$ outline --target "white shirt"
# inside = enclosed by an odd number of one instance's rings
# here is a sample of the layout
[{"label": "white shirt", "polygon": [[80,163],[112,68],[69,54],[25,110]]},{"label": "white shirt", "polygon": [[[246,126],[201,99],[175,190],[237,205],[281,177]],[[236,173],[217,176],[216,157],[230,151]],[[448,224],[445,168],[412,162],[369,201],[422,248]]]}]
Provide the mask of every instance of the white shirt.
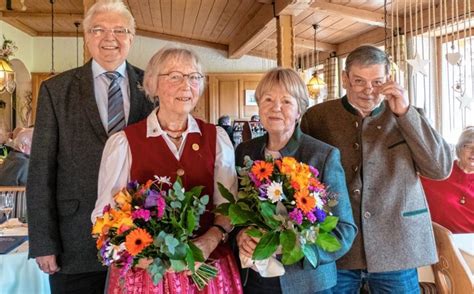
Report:
[{"label": "white shirt", "polygon": [[[92,69],[94,84],[94,91],[96,102],[99,112],[102,123],[106,131],[108,130],[108,90],[111,80],[103,74],[107,71],[94,60],[92,62]],[[119,84],[121,89],[123,100],[124,111],[125,117],[125,122],[128,122],[130,106],[130,95],[129,82],[128,75],[126,69],[126,62],[123,62],[116,70],[121,76],[119,79]]]},{"label": "white shirt", "polygon": [[[98,187],[98,197],[93,211],[91,215],[92,222],[95,223],[96,217],[102,215],[102,211],[105,206],[109,204],[114,208],[113,196],[130,181],[130,173],[132,162],[132,157],[127,138],[124,131],[120,131],[110,137],[106,143],[103,153],[99,172]],[[225,186],[235,196],[237,192],[237,179],[233,146],[225,130],[220,127],[216,127],[217,131],[216,142],[216,157],[214,165],[214,187],[213,204],[218,205],[227,201],[219,192],[217,184],[219,182]],[[188,128],[183,134],[183,138],[181,146],[178,150],[162,129],[156,115],[158,107],[147,118],[147,137],[157,137],[162,136],[171,151],[178,161],[181,157],[188,133],[201,133],[198,125],[195,119],[190,115],[188,117]]]}]

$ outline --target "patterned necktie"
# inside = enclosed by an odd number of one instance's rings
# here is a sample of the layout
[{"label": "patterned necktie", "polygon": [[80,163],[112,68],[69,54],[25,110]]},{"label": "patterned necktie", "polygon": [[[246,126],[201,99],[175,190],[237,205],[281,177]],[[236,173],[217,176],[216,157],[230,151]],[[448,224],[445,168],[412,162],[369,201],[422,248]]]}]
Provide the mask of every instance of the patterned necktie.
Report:
[{"label": "patterned necktie", "polygon": [[120,73],[114,71],[111,71],[104,73],[111,82],[108,89],[108,135],[110,136],[115,133],[121,130],[125,127],[125,117],[124,112],[123,99],[121,89],[119,83]]}]

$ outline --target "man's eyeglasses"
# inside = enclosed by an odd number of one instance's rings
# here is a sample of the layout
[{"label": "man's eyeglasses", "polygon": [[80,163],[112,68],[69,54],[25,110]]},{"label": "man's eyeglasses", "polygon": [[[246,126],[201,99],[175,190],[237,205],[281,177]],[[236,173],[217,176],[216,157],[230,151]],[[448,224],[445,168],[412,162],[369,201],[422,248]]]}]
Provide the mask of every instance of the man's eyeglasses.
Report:
[{"label": "man's eyeglasses", "polygon": [[165,76],[167,81],[171,83],[176,85],[182,83],[182,81],[186,78],[187,78],[190,84],[194,86],[195,86],[199,85],[204,77],[201,73],[195,72],[188,74],[184,74],[180,72],[176,71],[175,71],[164,74],[160,74],[157,76]]},{"label": "man's eyeglasses", "polygon": [[107,32],[111,32],[115,37],[119,38],[123,38],[132,32],[129,29],[125,28],[117,28],[107,29],[100,27],[95,27],[93,28],[92,28],[88,31],[95,37],[101,37],[105,35],[106,35]]},{"label": "man's eyeglasses", "polygon": [[362,91],[368,88],[369,83],[372,89],[377,90],[381,87],[386,83],[386,79],[378,79],[371,81],[367,81],[358,77],[350,79],[348,75],[349,85],[356,91]]}]

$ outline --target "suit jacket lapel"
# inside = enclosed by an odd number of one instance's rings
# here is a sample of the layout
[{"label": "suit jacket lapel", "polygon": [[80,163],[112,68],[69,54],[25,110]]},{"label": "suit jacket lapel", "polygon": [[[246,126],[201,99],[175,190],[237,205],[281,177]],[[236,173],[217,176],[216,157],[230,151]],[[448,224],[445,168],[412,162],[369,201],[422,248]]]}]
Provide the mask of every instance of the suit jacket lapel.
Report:
[{"label": "suit jacket lapel", "polygon": [[128,76],[129,81],[130,97],[130,111],[128,121],[128,125],[134,122],[136,122],[142,118],[143,107],[142,103],[146,101],[143,90],[141,89],[142,85],[143,78],[143,74],[139,74],[128,62],[126,68]]},{"label": "suit jacket lapel", "polygon": [[100,139],[105,143],[108,138],[108,136],[100,118],[100,116],[95,96],[94,87],[94,83],[92,71],[92,59],[89,62],[82,66],[82,70],[77,72],[77,77],[80,83],[80,91],[81,95],[80,99],[82,100],[86,114],[94,130]]}]

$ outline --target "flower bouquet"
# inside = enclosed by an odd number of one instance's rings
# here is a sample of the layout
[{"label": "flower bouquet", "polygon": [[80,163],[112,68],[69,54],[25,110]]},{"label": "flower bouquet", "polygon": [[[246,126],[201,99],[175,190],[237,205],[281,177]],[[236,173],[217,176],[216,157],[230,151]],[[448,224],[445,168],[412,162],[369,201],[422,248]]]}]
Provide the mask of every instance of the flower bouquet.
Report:
[{"label": "flower bouquet", "polygon": [[[330,233],[337,226],[338,218],[331,215],[330,208],[337,204],[337,195],[328,191],[327,187],[317,179],[319,171],[310,165],[297,162],[293,157],[285,157],[275,160],[271,159],[252,161],[247,155],[244,160],[244,167],[238,167],[238,172],[240,183],[237,201],[225,187],[219,185],[220,192],[229,202],[216,207],[216,212],[229,216],[233,225],[243,227],[252,227],[245,232],[252,237],[261,239],[256,247],[250,264],[241,257],[243,267],[252,266],[264,276],[268,277],[281,275],[285,272],[283,266],[275,259],[271,257],[278,253],[282,253],[281,262],[286,265],[291,265],[305,258],[316,268],[318,261],[318,257],[313,247],[317,246],[325,251],[332,252],[339,250],[341,246],[337,238]],[[259,261],[266,261],[263,265],[259,266]],[[275,266],[279,269],[268,268]]]},{"label": "flower bouquet", "polygon": [[208,195],[200,196],[203,187],[199,186],[185,192],[179,178],[172,184],[168,177],[159,177],[155,176],[155,180],[150,180],[145,184],[130,182],[127,187],[123,189],[114,196],[115,207],[106,206],[103,210],[103,215],[97,218],[92,231],[93,236],[97,239],[96,244],[99,260],[106,266],[114,265],[121,269],[120,273],[122,277],[133,267],[143,267],[143,263],[155,285],[159,283],[168,269],[177,272],[189,270],[193,281],[200,290],[213,278],[217,275],[217,268],[204,263],[199,268],[195,268],[195,262],[204,262],[202,251],[192,243],[193,232],[198,229],[200,217],[204,212],[209,199]]}]

